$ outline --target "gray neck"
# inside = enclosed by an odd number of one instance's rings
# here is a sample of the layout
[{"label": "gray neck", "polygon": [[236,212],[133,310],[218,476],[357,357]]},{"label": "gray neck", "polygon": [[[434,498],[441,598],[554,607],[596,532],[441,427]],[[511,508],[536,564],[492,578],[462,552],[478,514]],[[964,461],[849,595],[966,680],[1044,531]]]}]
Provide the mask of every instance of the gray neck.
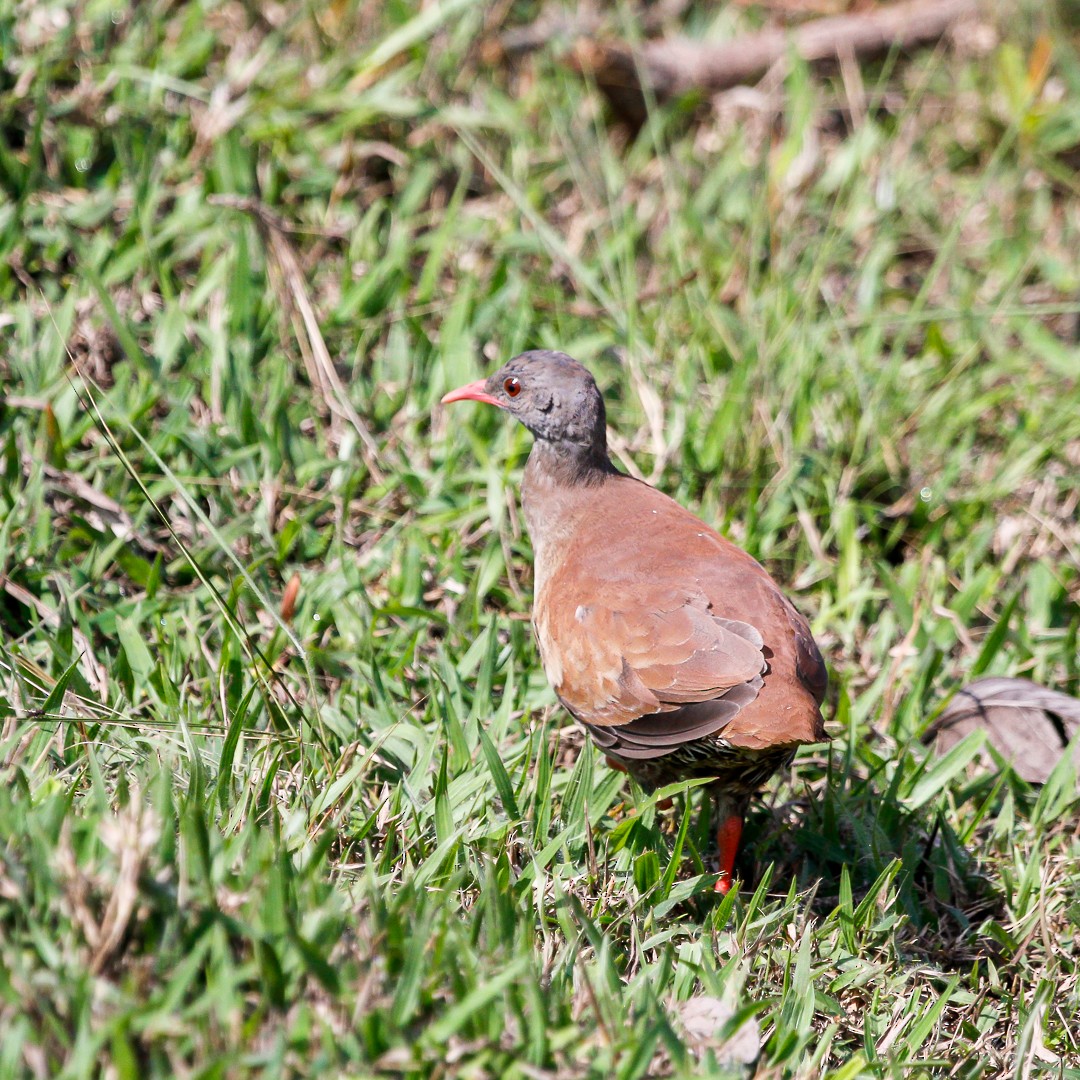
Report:
[{"label": "gray neck", "polygon": [[612,476],[622,476],[608,458],[605,445],[599,449],[566,443],[556,444],[537,438],[529,456],[522,483],[522,506],[535,557],[534,591],[538,594],[567,544],[575,523],[580,515],[587,512],[592,502],[591,490]]},{"label": "gray neck", "polygon": [[555,487],[587,487],[603,482],[605,477],[617,472],[608,455],[605,437],[601,434],[600,438],[589,446],[565,441],[554,442],[541,438],[536,438],[526,466],[526,478],[532,477],[533,482],[546,484]]}]

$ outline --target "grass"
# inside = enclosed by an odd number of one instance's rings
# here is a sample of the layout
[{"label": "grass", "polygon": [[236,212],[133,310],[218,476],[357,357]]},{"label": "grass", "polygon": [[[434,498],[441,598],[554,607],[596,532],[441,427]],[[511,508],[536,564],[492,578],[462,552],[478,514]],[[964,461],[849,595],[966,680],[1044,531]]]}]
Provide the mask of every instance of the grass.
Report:
[{"label": "grass", "polygon": [[[0,629],[0,1076],[718,1076],[741,1069],[679,1026],[681,1003],[706,995],[735,1009],[722,1034],[760,1024],[759,1076],[1080,1076],[1077,788],[1067,762],[1043,789],[978,765],[975,741],[938,759],[918,739],[953,689],[977,673],[1021,674],[1079,692],[1080,208],[1073,165],[1080,138],[1080,66],[1074,10],[1038,5],[958,44],[836,75],[795,68],[769,96],[660,107],[634,142],[613,129],[598,96],[545,52],[508,67],[484,65],[476,44],[502,17],[480,3],[279,5],[118,0],[0,8]],[[718,905],[696,790],[679,790],[671,814],[608,771],[555,707],[528,630],[530,557],[514,496],[528,437],[489,410],[441,411],[438,397],[524,348],[559,346],[591,365],[606,391],[618,457],[736,538],[791,587],[831,662],[830,745],[808,749],[750,817],[737,891]],[[698,5],[684,15],[688,33],[729,33],[757,24],[761,11]]]}]

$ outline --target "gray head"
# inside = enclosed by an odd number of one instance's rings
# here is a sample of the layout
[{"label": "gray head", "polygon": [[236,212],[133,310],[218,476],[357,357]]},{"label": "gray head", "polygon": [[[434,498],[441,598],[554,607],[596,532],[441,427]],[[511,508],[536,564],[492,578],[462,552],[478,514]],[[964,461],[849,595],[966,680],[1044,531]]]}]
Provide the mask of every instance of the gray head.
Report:
[{"label": "gray head", "polygon": [[486,380],[476,382],[449,393],[442,399],[444,403],[462,400],[476,400],[502,407],[530,430],[538,441],[537,448],[543,450],[580,467],[599,466],[607,471],[611,468],[606,450],[606,417],[603,399],[592,375],[584,366],[564,353],[545,350],[532,350],[516,356]]}]

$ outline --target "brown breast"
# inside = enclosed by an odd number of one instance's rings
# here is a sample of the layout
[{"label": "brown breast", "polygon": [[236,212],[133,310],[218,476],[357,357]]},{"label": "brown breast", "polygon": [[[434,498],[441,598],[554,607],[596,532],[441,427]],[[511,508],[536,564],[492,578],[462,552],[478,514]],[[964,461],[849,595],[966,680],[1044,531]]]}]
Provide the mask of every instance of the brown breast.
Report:
[{"label": "brown breast", "polygon": [[825,667],[806,622],[759,563],[658,490],[619,474],[609,474],[600,485],[557,489],[527,469],[523,497],[537,559],[534,623],[546,674],[563,704],[582,724],[603,728],[616,738],[615,755],[648,759],[670,753],[674,747],[720,732],[733,747],[764,749],[819,741],[826,736],[819,707],[826,685]]}]

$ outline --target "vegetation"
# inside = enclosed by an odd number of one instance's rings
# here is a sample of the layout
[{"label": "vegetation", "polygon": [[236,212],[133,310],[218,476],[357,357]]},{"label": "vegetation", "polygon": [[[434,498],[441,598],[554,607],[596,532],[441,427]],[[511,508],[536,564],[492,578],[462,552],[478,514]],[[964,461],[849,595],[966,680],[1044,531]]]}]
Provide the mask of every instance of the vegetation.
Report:
[{"label": "vegetation", "polygon": [[[0,799],[0,1076],[622,1076],[723,1074],[725,1053],[682,1030],[679,1004],[706,994],[735,1008],[721,1035],[760,1024],[759,1076],[1080,1076],[1080,859],[1076,779],[1068,760],[1041,790],[981,758],[978,737],[939,758],[919,738],[954,688],[977,673],[1021,674],[1074,693],[1080,689],[1079,69],[1075,7],[1032,4],[920,54],[830,73],[795,64],[785,79],[704,102],[658,106],[633,140],[613,123],[600,96],[560,62],[560,48],[493,64],[479,42],[539,13],[531,4],[240,3],[236,0],[60,1],[0,6]],[[528,436],[490,409],[437,406],[440,395],[528,347],[561,347],[591,366],[606,392],[618,459],[702,514],[764,561],[809,614],[832,671],[829,746],[810,748],[749,817],[737,891],[718,904],[700,792],[684,784],[667,813],[610,771],[555,706],[528,630],[530,551],[514,498]],[[777,17],[774,9],[694,4],[677,24],[691,35],[733,35]],[[609,25],[628,34],[636,12],[617,8]]]}]

